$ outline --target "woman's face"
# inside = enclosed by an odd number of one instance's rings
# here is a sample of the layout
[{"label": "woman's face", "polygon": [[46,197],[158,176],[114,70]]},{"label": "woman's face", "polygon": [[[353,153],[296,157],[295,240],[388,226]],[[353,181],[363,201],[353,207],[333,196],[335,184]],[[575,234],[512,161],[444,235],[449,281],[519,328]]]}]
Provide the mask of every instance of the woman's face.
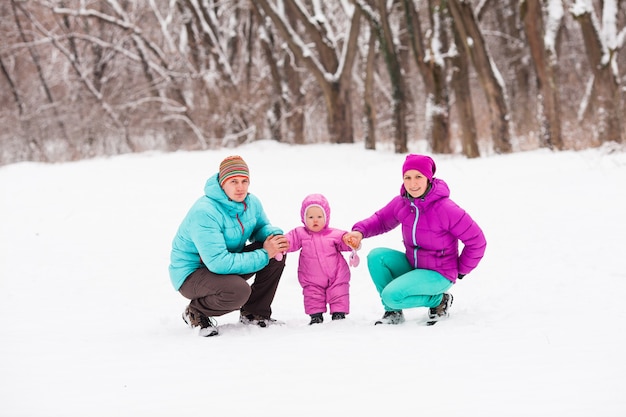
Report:
[{"label": "woman's face", "polygon": [[317,232],[321,231],[324,227],[326,222],[324,213],[321,207],[316,206],[312,206],[306,209],[305,216],[305,223],[307,228],[313,232]]},{"label": "woman's face", "polygon": [[420,171],[416,170],[409,170],[405,172],[403,179],[404,186],[407,191],[411,197],[416,198],[420,197],[427,191],[428,183],[428,179]]},{"label": "woman's face", "polygon": [[248,193],[248,189],[250,182],[249,178],[241,176],[242,177],[234,177],[227,180],[222,186],[225,193],[232,201],[240,202],[244,201]]}]

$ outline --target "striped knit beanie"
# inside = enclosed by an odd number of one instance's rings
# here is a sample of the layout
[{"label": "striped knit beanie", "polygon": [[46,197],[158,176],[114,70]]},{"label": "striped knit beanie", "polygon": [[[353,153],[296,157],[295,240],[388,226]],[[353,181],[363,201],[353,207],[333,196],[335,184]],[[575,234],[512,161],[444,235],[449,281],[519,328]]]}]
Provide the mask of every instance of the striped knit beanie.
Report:
[{"label": "striped knit beanie", "polygon": [[237,155],[233,155],[226,158],[220,164],[218,180],[222,187],[226,181],[234,177],[245,177],[249,179],[249,169],[245,161],[241,157]]}]

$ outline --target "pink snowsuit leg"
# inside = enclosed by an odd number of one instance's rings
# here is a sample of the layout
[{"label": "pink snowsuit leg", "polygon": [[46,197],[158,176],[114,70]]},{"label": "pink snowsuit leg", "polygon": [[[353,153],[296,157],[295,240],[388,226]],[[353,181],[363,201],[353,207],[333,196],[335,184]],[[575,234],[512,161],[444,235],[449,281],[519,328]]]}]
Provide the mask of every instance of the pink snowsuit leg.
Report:
[{"label": "pink snowsuit leg", "polygon": [[309,283],[303,286],[303,292],[305,314],[323,313],[327,311],[327,304],[326,293],[327,289],[319,285]]},{"label": "pink snowsuit leg", "polygon": [[337,279],[333,284],[328,287],[327,292],[327,298],[330,309],[330,313],[340,312],[348,314],[350,311],[349,288],[349,280],[343,279]]}]

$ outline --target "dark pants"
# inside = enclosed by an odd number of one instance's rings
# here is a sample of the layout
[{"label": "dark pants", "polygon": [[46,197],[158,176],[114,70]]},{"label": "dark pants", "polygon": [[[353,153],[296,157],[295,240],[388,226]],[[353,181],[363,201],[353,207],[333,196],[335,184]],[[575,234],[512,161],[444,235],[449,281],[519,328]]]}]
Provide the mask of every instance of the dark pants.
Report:
[{"label": "dark pants", "polygon": [[[271,259],[268,265],[255,273],[236,275],[232,274],[226,275],[215,274],[204,267],[195,271],[187,277],[179,291],[184,297],[191,300],[189,306],[207,316],[220,316],[241,309],[248,313],[270,318],[272,313],[271,306],[285,265],[286,255],[281,262]],[[262,248],[262,242],[256,242],[245,247],[244,252]],[[254,281],[251,286],[246,282],[254,275]]]}]

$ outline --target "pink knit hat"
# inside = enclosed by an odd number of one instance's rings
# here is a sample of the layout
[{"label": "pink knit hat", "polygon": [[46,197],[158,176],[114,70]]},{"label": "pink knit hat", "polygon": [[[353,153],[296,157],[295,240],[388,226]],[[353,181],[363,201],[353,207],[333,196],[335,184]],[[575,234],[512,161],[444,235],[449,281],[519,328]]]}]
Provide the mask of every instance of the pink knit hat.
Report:
[{"label": "pink knit hat", "polygon": [[436,167],[435,163],[431,157],[425,155],[409,154],[406,158],[404,163],[402,167],[402,172],[403,176],[408,170],[416,170],[423,174],[431,182],[436,171]]}]

